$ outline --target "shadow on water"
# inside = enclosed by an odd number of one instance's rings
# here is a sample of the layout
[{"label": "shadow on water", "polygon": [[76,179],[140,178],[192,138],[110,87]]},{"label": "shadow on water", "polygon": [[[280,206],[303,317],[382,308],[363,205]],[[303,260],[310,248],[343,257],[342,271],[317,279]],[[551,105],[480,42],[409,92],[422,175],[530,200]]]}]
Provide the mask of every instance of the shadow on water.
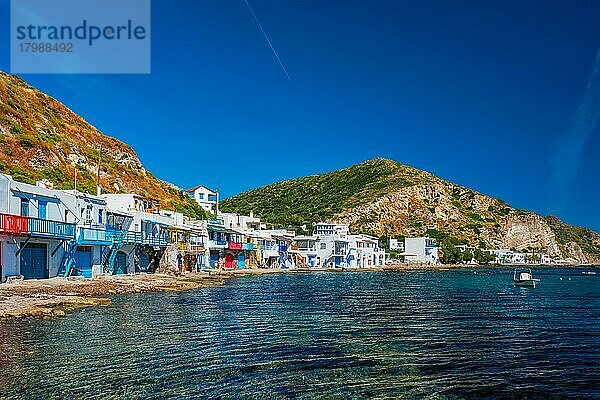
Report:
[{"label": "shadow on water", "polygon": [[178,293],[153,293],[114,298],[111,307],[79,310],[66,318],[49,321],[16,321],[0,326],[0,398],[134,398],[155,399],[172,397],[247,398],[417,398],[440,399],[471,398],[600,398],[600,296],[600,277],[583,275],[577,270],[550,268],[533,272],[541,281],[536,289],[514,288],[511,269],[490,269],[385,273],[327,273],[256,276],[232,280],[225,286]]}]

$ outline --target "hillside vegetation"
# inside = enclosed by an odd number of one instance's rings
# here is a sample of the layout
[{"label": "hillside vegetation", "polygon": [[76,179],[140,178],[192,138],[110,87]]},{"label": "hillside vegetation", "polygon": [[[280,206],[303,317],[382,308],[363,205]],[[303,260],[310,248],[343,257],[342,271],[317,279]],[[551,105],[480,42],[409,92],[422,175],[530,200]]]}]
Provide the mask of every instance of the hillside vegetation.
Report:
[{"label": "hillside vegetation", "polygon": [[183,194],[181,190],[174,186],[158,179],[145,169],[131,147],[116,139],[104,135],[80,117],[56,100],[29,85],[18,76],[10,75],[0,71],[0,172],[10,174],[16,180],[34,184],[38,180],[45,178],[53,182],[58,189],[73,189],[75,172],[77,169],[77,189],[92,194],[96,192],[97,165],[100,158],[100,181],[104,192],[131,192],[161,200],[163,207],[175,209],[194,217],[204,217],[204,211],[191,199]]},{"label": "hillside vegetation", "polygon": [[378,158],[340,170],[324,174],[308,176],[289,180],[251,190],[224,200],[220,206],[223,211],[246,213],[253,211],[267,221],[280,225],[297,225],[326,220],[348,209],[373,200],[395,189],[410,186],[422,182],[433,182],[436,178],[425,172],[382,158]]},{"label": "hillside vegetation", "polygon": [[600,261],[600,235],[588,229],[570,226],[550,217],[545,219],[532,212],[513,208],[503,201],[441,179],[429,173],[387,159],[377,158],[338,171],[288,180],[251,190],[224,200],[221,205],[221,210],[246,214],[252,211],[267,222],[290,227],[310,226],[315,221],[335,221],[349,224],[354,231],[389,237],[419,236],[426,235],[438,238],[449,250],[459,243],[481,248],[506,248],[520,251],[543,252],[570,262]]}]

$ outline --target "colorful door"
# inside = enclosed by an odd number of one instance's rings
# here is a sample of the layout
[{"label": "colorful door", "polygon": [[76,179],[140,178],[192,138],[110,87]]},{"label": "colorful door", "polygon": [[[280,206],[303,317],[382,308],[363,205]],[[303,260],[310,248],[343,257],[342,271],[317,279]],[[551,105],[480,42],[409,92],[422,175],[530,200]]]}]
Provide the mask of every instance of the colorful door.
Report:
[{"label": "colorful door", "polygon": [[245,268],[245,256],[244,252],[243,252],[238,255],[238,268]]},{"label": "colorful door", "polygon": [[150,259],[148,254],[146,253],[142,253],[139,257],[139,270],[142,272],[148,272],[148,270]]},{"label": "colorful door", "polygon": [[233,268],[233,264],[234,256],[230,253],[228,253],[225,258],[225,268]]},{"label": "colorful door", "polygon": [[47,259],[47,245],[35,243],[33,244],[27,244],[20,254],[20,265],[21,275],[23,275],[25,279],[40,279],[49,278],[49,273]]},{"label": "colorful door", "polygon": [[78,246],[75,257],[75,268],[81,271],[81,275],[87,278],[92,278],[92,246]]},{"label": "colorful door", "polygon": [[114,271],[113,274],[126,274],[127,272],[127,255],[123,252],[119,251],[115,259]]},{"label": "colorful door", "polygon": [[217,268],[218,266],[217,264],[219,260],[219,253],[217,252],[211,252],[210,255],[210,260],[209,260],[211,269],[212,268]]}]

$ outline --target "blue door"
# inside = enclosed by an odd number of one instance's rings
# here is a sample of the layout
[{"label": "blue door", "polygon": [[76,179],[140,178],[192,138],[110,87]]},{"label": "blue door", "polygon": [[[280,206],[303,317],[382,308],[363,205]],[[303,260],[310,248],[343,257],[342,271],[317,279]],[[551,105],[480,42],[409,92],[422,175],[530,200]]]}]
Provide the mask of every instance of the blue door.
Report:
[{"label": "blue door", "polygon": [[47,259],[47,245],[34,243],[35,244],[27,244],[20,254],[20,265],[21,275],[23,275],[25,279],[40,279],[49,278],[49,273]]},{"label": "blue door", "polygon": [[81,275],[87,278],[92,278],[92,246],[78,246],[75,257],[75,267],[81,271]]},{"label": "blue door", "polygon": [[210,255],[210,260],[209,260],[211,269],[212,268],[217,268],[217,263],[219,260],[219,253],[217,252],[211,252]]},{"label": "blue door", "polygon": [[241,252],[238,256],[238,268],[245,268],[245,256],[244,252]]},{"label": "blue door", "polygon": [[139,270],[142,272],[148,272],[148,270],[150,259],[148,254],[146,253],[142,253],[141,255],[140,253],[138,265],[139,265]]},{"label": "blue door", "polygon": [[115,261],[114,270],[114,274],[126,274],[127,272],[127,255],[123,252],[119,251],[116,256]]}]

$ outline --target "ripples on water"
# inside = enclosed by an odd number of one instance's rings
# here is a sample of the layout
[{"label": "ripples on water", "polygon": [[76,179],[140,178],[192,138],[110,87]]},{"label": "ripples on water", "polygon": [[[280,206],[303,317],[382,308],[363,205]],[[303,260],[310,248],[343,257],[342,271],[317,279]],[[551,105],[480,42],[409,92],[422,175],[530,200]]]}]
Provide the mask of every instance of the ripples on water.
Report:
[{"label": "ripples on water", "polygon": [[18,321],[0,324],[0,398],[77,398],[96,399],[129,398],[146,399],[207,397],[212,398],[415,398],[438,399],[473,398],[600,398],[600,275],[581,275],[581,270],[552,268],[535,273],[543,280],[536,289],[512,288],[512,272],[506,269],[438,271],[417,271],[397,273],[324,273],[260,276],[231,280],[226,286],[176,293],[158,293],[116,297],[110,307],[78,310],[65,318],[48,321]]}]

